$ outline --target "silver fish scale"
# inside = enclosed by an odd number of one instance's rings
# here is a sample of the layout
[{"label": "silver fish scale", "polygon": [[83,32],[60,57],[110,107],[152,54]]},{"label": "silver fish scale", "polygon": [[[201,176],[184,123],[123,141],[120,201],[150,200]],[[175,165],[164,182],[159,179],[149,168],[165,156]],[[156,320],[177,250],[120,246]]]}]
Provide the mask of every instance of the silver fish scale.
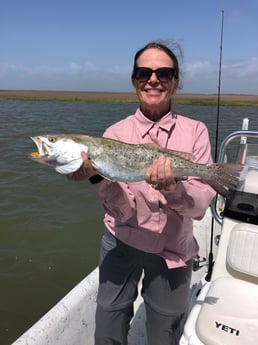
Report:
[{"label": "silver fish scale", "polygon": [[173,170],[175,177],[194,175],[198,177],[203,177],[210,173],[206,165],[199,165],[177,156],[168,151],[144,145],[135,145],[122,143],[111,139],[89,137],[85,136],[84,140],[79,141],[89,148],[88,154],[95,168],[104,176],[112,180],[127,181],[138,181],[143,180],[147,169],[152,164],[153,160],[162,155],[169,157],[172,161]]}]

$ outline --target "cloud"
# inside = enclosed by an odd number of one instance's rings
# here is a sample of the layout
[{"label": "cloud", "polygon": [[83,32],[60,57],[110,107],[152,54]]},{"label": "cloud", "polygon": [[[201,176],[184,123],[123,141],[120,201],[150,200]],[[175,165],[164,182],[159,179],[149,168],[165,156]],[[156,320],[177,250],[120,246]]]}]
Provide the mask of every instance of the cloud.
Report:
[{"label": "cloud", "polygon": [[254,75],[258,76],[258,58],[252,58],[252,59],[228,63],[224,65],[223,64],[223,68],[227,74],[229,76],[234,77],[232,76],[237,76],[242,78],[247,77],[251,77]]},{"label": "cloud", "polygon": [[[0,84],[2,89],[34,89],[41,90],[46,89],[50,90],[107,91],[121,92],[132,91],[131,80],[130,82],[131,66],[129,65],[99,66],[91,61],[87,61],[80,63],[73,61],[67,65],[61,66],[27,66],[11,64],[0,64]],[[221,88],[221,93],[233,93],[258,94],[258,57],[239,61],[224,61],[222,65]],[[183,76],[183,87],[182,92],[197,93],[216,93],[218,88],[218,78],[219,68],[218,63],[214,63],[206,60],[200,60],[186,63],[182,66]]]},{"label": "cloud", "polygon": [[0,78],[2,78],[12,74],[16,73],[20,76],[42,76],[40,77],[48,76],[48,77],[59,74],[68,75],[75,74],[83,72],[92,71],[97,71],[98,67],[91,62],[87,61],[81,65],[75,62],[71,62],[68,66],[59,67],[53,66],[55,67],[45,66],[26,66],[11,64],[0,64]]},{"label": "cloud", "polygon": [[[258,94],[258,57],[239,61],[226,61],[222,63],[221,70],[221,92],[224,93]],[[219,65],[208,61],[197,61],[195,62],[189,63],[183,66],[183,85],[184,83],[183,92],[209,93],[216,93],[218,88],[219,72]]]},{"label": "cloud", "polygon": [[205,61],[197,61],[192,63],[186,64],[186,65],[183,69],[183,74],[188,78],[194,78],[209,74],[213,74],[215,66],[210,63],[211,62]]}]

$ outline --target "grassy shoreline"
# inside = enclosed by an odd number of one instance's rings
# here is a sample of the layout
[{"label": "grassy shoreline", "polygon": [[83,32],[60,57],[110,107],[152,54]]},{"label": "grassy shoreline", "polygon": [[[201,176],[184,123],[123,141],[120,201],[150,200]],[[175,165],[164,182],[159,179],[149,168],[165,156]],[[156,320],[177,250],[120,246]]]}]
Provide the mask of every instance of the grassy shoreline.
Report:
[{"label": "grassy shoreline", "polygon": [[[137,96],[133,93],[99,92],[68,91],[48,91],[26,90],[0,90],[0,100],[20,100],[43,101],[58,101],[81,102],[97,102],[120,103],[138,103]],[[175,104],[194,105],[217,105],[217,95],[203,94],[180,94],[180,93],[174,96],[173,101]],[[220,97],[220,105],[237,106],[258,106],[258,95],[228,95],[222,94]]]}]

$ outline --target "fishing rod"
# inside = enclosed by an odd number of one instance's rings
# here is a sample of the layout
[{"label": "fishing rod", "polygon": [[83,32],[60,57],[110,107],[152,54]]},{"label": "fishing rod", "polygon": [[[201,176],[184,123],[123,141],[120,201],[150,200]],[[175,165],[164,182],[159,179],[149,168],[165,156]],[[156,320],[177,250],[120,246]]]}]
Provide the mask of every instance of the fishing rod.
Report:
[{"label": "fishing rod", "polygon": [[[220,46],[219,67],[219,75],[218,86],[217,101],[217,105],[216,126],[215,147],[215,162],[217,161],[218,141],[219,132],[220,114],[220,104],[221,84],[221,79],[222,59],[223,41],[224,21],[224,10],[222,10],[221,32],[220,42]],[[214,219],[212,216],[211,229],[211,233],[210,248],[208,260],[208,270],[207,274],[205,278],[206,281],[210,281],[213,267],[213,246],[214,226]]]},{"label": "fishing rod", "polygon": [[220,117],[220,104],[221,86],[221,77],[222,63],[222,59],[223,41],[224,21],[224,10],[222,10],[222,15],[221,30],[220,49],[219,68],[219,77],[218,84],[217,103],[217,113],[216,120],[217,118],[216,129],[216,133],[215,152],[215,163],[217,160],[218,142],[218,136]]}]

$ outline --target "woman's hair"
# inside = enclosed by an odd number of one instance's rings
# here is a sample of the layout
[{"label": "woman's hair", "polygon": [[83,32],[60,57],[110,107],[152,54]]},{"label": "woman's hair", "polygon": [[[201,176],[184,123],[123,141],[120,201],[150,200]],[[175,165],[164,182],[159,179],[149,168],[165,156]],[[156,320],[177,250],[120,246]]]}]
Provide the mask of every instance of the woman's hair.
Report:
[{"label": "woman's hair", "polygon": [[[133,79],[134,71],[137,66],[137,62],[142,53],[149,49],[153,48],[162,50],[163,51],[170,57],[174,64],[175,72],[175,78],[178,79],[179,79],[180,71],[178,59],[174,52],[172,51],[164,41],[159,40],[157,41],[153,41],[144,46],[144,47],[136,52],[134,59],[133,71],[132,75],[132,79]],[[181,56],[182,56],[182,51],[178,43],[177,45],[177,49],[178,49]]]}]

